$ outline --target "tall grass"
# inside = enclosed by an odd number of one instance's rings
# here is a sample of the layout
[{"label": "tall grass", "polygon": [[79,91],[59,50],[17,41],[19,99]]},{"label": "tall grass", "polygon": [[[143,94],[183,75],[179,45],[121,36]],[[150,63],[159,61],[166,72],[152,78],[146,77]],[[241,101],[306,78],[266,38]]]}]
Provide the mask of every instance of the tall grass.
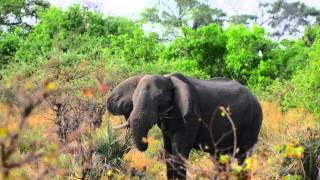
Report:
[{"label": "tall grass", "polygon": [[101,164],[108,169],[114,168],[120,171],[122,167],[124,161],[123,160],[124,155],[130,150],[131,146],[130,142],[129,141],[129,136],[126,134],[122,135],[122,138],[118,133],[113,130],[110,122],[107,123],[109,124],[105,127],[99,129],[98,128],[93,137],[95,141],[96,147],[97,145],[96,153],[100,160],[100,164]]},{"label": "tall grass", "polygon": [[[6,104],[0,102],[0,140],[9,137],[11,131],[19,133],[19,140],[17,146],[17,153],[12,156],[13,161],[39,150],[44,153],[41,157],[33,159],[34,161],[15,169],[8,177],[17,178],[27,178],[39,175],[45,178],[52,179],[56,176],[63,178],[80,178],[97,179],[104,177],[111,179],[114,178],[131,178],[133,173],[139,177],[149,179],[165,179],[166,175],[165,161],[161,158],[162,140],[161,130],[158,127],[151,130],[148,137],[149,147],[146,152],[140,152],[131,147],[127,131],[114,131],[110,123],[121,121],[121,117],[104,116],[102,126],[91,131],[84,130],[76,134],[78,138],[72,139],[66,144],[59,143],[55,134],[53,124],[54,112],[45,108],[40,107],[36,109],[35,113],[29,115],[27,123],[28,129],[18,132],[17,124],[20,112],[19,107],[10,107]],[[317,172],[320,168],[317,166],[320,146],[320,130],[318,122],[319,118],[312,115],[303,109],[291,109],[284,113],[277,104],[268,102],[262,102],[264,117],[262,128],[259,137],[259,141],[256,147],[255,160],[258,164],[248,177],[253,177],[259,179],[279,179],[297,177],[304,179],[314,179],[318,176]],[[217,172],[222,173],[221,169],[216,171],[216,165],[208,155],[204,153],[192,153],[188,163],[188,177],[193,178],[200,178],[213,177],[212,174]],[[298,158],[292,157],[285,151],[290,147],[303,147],[304,152],[302,156]],[[37,167],[40,163],[42,167],[38,171]],[[70,150],[74,147],[73,151],[66,151],[67,146]]]}]

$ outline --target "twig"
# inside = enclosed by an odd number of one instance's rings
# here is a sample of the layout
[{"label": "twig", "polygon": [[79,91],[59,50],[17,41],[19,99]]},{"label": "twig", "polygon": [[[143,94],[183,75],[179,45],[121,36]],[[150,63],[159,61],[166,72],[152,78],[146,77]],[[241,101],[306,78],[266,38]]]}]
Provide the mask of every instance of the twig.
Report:
[{"label": "twig", "polygon": [[233,123],[232,119],[229,114],[223,106],[220,106],[219,108],[226,116],[232,127],[233,134],[234,138],[233,149],[233,155],[231,156],[235,157],[237,149],[237,139],[236,128],[234,122]]}]

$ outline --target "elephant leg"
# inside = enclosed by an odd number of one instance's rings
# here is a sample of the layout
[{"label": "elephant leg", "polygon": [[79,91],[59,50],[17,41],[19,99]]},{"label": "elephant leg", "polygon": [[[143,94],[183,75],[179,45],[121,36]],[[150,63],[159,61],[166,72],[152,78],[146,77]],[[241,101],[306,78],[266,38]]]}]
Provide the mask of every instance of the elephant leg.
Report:
[{"label": "elephant leg", "polygon": [[163,142],[164,140],[164,150],[165,148],[164,157],[166,162],[167,172],[167,178],[170,179],[174,179],[175,175],[174,176],[175,172],[174,173],[175,169],[172,162],[171,157],[173,156],[172,153],[171,141],[170,138],[164,135],[163,138],[164,136]]},{"label": "elephant leg", "polygon": [[[184,169],[180,169],[183,164],[183,162],[179,157],[183,153],[176,153],[177,151],[174,152],[172,148],[173,148],[170,138],[166,137],[164,139],[165,158],[167,170],[167,179],[170,180],[185,179],[186,173]],[[175,155],[178,154],[180,155]]]},{"label": "elephant leg", "polygon": [[183,180],[187,179],[186,178],[186,169],[185,160],[187,160],[189,156],[190,151],[192,146],[187,142],[191,142],[187,140],[188,138],[184,132],[180,132],[182,133],[178,133],[173,137],[172,148],[173,155],[172,162],[174,169],[174,179]]},{"label": "elephant leg", "polygon": [[169,179],[180,180],[185,180],[186,178],[186,172],[185,159],[187,159],[186,156],[187,156],[186,153],[178,153],[178,155],[174,155],[174,156],[171,160],[171,165],[174,171],[171,172],[174,172],[170,175],[174,177],[172,178]]},{"label": "elephant leg", "polygon": [[[250,128],[250,126],[249,126],[245,128],[240,132],[240,136],[238,139],[238,143],[239,151],[236,156],[237,160],[238,158],[239,163],[243,163],[248,154],[249,155],[250,155],[250,151],[257,142],[258,139],[257,138],[259,133],[259,129],[257,128]],[[256,129],[258,130],[255,130]]]}]

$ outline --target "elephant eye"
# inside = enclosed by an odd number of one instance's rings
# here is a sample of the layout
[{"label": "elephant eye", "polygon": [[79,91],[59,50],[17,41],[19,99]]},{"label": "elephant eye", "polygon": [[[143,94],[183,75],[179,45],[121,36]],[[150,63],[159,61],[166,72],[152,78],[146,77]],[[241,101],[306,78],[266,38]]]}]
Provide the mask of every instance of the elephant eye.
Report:
[{"label": "elephant eye", "polygon": [[166,104],[170,102],[171,100],[171,96],[169,91],[163,91],[161,94],[160,98],[159,99],[159,103],[162,104]]},{"label": "elephant eye", "polygon": [[166,94],[170,92],[170,90],[166,89],[160,89],[160,94]]}]

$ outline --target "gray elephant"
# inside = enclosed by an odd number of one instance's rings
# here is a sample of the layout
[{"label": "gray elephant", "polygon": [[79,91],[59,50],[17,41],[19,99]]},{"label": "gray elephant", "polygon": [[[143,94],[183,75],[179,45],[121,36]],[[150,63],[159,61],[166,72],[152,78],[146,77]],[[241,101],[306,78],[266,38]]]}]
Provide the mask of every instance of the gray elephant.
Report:
[{"label": "gray elephant", "polygon": [[[203,150],[214,155],[221,153],[232,153],[235,146],[238,150],[236,156],[240,159],[244,158],[247,151],[256,144],[262,121],[262,112],[260,104],[255,96],[245,87],[235,81],[224,78],[217,78],[209,80],[201,80],[190,78],[178,73],[173,73],[165,76],[152,75],[138,76],[132,77],[124,81],[114,88],[109,97],[107,103],[107,108],[112,114],[119,115],[124,115],[128,122],[121,127],[129,126],[133,142],[140,151],[145,151],[149,144],[143,139],[147,137],[148,132],[153,125],[157,124],[161,129],[163,134],[164,148],[167,153],[167,175],[168,179],[186,179],[186,169],[183,164],[183,160],[188,158],[190,150],[193,148]],[[227,114],[230,118],[221,112],[219,107],[224,107],[228,110]],[[236,127],[234,132],[232,127]]]}]

